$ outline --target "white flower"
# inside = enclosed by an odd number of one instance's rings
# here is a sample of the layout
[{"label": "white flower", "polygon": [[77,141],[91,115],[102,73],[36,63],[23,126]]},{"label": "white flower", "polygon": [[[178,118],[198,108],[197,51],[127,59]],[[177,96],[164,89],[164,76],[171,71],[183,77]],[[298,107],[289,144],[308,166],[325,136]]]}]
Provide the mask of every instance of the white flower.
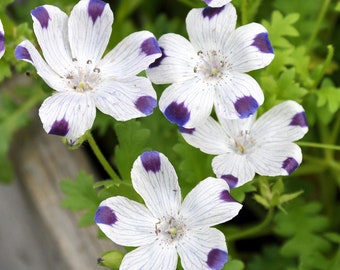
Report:
[{"label": "white flower", "polygon": [[193,146],[208,154],[217,155],[213,160],[212,165],[214,171],[217,176],[226,180],[231,188],[242,185],[254,178],[255,174],[270,176],[287,175],[292,173],[300,164],[302,160],[301,148],[293,142],[302,138],[308,130],[305,113],[302,107],[294,101],[285,101],[266,112],[255,122],[255,115],[246,119],[229,120],[223,119],[219,119],[219,123],[210,117],[206,123],[196,128],[190,129],[180,128],[181,133],[186,141]]},{"label": "white flower", "polygon": [[231,0],[201,0],[204,1],[208,6],[213,7],[220,7],[227,4],[231,2]]},{"label": "white flower", "polygon": [[190,42],[182,36],[172,33],[161,36],[158,42],[164,54],[149,67],[147,73],[152,82],[159,84],[173,83],[162,94],[159,101],[159,107],[169,121],[188,128],[194,127],[205,121],[210,114],[214,105],[217,112],[223,117],[232,119],[250,117],[263,102],[264,98],[262,90],[256,81],[245,72],[265,67],[271,62],[274,56],[272,47],[268,39],[268,32],[262,25],[255,23],[242,26],[235,30],[237,16],[234,6],[230,3],[220,8],[207,7],[203,9],[194,9],[190,11],[186,19],[186,24]]},{"label": "white flower", "polygon": [[181,193],[175,170],[167,158],[159,152],[153,151],[143,153],[134,163],[131,173],[133,187],[144,200],[146,207],[142,204],[120,196],[112,197],[103,201],[98,208],[95,218],[96,223],[105,234],[115,243],[125,246],[141,246],[131,252],[127,253],[123,259],[120,269],[158,270],[160,269],[175,270],[179,254],[183,268],[188,270],[197,269],[221,269],[228,259],[227,249],[223,233],[211,226],[228,221],[237,215],[242,205],[232,199],[229,193],[229,187],[224,180],[210,177],[200,182],[186,197],[181,204]]},{"label": "white flower", "polygon": [[51,88],[55,89],[57,93],[46,99],[39,110],[39,116],[47,133],[65,136],[71,144],[91,128],[96,114],[96,108],[118,120],[123,121],[151,114],[156,104],[156,94],[148,78],[135,76],[140,72],[148,67],[161,53],[156,40],[151,32],[145,31],[137,32],[130,35],[122,41],[101,60],[111,34],[111,26],[113,22],[113,14],[108,4],[100,0],[83,0],[74,6],[69,17],[57,7],[49,5],[44,5],[32,10],[32,14],[34,31],[43,54],[44,60],[32,43],[26,40],[17,46],[15,54],[18,59],[27,61],[34,65],[38,73]]},{"label": "white flower", "polygon": [[5,41],[4,30],[1,19],[0,21],[0,58],[4,55],[5,49]]}]

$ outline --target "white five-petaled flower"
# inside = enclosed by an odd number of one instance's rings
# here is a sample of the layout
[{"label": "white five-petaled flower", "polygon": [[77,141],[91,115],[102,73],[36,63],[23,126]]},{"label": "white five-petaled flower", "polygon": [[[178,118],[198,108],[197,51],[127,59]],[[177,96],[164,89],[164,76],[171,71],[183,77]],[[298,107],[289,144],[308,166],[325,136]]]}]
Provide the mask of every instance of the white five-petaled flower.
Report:
[{"label": "white five-petaled flower", "polygon": [[208,6],[213,7],[220,7],[225,5],[231,2],[231,0],[201,0],[204,1]]},{"label": "white five-petaled flower", "polygon": [[113,14],[108,4],[100,0],[81,0],[72,10],[69,17],[57,7],[49,5],[44,5],[32,10],[32,14],[34,31],[43,54],[44,60],[32,43],[26,40],[17,46],[15,53],[18,59],[27,61],[34,65],[38,73],[51,88],[55,89],[57,93],[46,99],[39,110],[39,115],[47,133],[65,136],[72,145],[80,137],[91,128],[96,114],[96,107],[104,113],[110,115],[117,120],[123,121],[151,114],[156,105],[156,94],[148,78],[135,76],[146,68],[156,59],[162,55],[157,42],[152,33],[146,31],[142,31],[131,34],[122,41],[101,60],[103,54],[109,41],[113,19]]},{"label": "white five-petaled flower", "polygon": [[117,195],[105,200],[100,204],[95,217],[95,221],[102,231],[114,242],[124,246],[139,246],[138,248],[126,254],[119,269],[159,270],[160,269],[175,270],[179,255],[184,269],[221,269],[229,257],[223,233],[211,226],[228,221],[237,215],[242,206],[229,195],[229,187],[224,180],[210,177],[200,182],[186,197],[181,204],[181,193],[175,170],[167,158],[159,152],[153,151],[143,153],[134,163],[131,173],[133,187],[144,200],[146,207],[142,204]]},{"label": "white five-petaled flower", "polygon": [[0,22],[0,58],[4,55],[5,49],[5,36],[3,25],[1,19]]},{"label": "white five-petaled flower", "polygon": [[147,71],[148,76],[152,82],[159,84],[173,83],[162,94],[159,101],[159,107],[168,120],[186,128],[192,128],[204,122],[210,114],[214,105],[216,111],[223,117],[232,119],[250,117],[263,102],[264,98],[262,90],[256,81],[245,72],[266,67],[274,58],[273,49],[269,40],[267,31],[262,25],[255,23],[248,24],[235,29],[237,16],[234,6],[230,3],[219,8],[208,7],[200,9],[194,9],[190,11],[186,19],[186,25],[190,41],[177,34],[169,33],[160,37],[159,42],[162,52],[162,57],[156,60]]},{"label": "white five-petaled flower", "polygon": [[196,128],[190,129],[180,128],[181,133],[186,141],[193,146],[200,148],[203,152],[217,156],[213,158],[212,166],[214,171],[217,176],[226,180],[231,188],[239,186],[253,179],[255,174],[270,176],[287,175],[293,172],[300,164],[302,160],[302,155],[300,147],[293,142],[302,138],[308,130],[306,118],[304,110],[301,105],[293,101],[285,101],[266,112],[259,119],[255,121],[255,115],[245,119],[240,119],[228,120],[220,118],[219,123],[210,117],[204,124]]}]

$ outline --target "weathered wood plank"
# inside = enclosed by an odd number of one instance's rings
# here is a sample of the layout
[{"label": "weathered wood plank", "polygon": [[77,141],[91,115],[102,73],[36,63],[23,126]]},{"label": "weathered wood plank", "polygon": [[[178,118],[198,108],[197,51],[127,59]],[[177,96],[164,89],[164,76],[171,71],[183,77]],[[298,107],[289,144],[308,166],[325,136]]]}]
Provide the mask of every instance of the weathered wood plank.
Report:
[{"label": "weathered wood plank", "polygon": [[[41,123],[37,120],[31,126],[20,132],[14,141],[9,154],[15,168],[16,174],[25,191],[30,198],[47,231],[55,247],[66,266],[69,270],[104,269],[96,264],[98,256],[104,251],[116,248],[111,241],[97,240],[97,227],[81,228],[77,228],[77,216],[69,211],[60,207],[60,204],[64,196],[59,187],[60,180],[66,178],[75,178],[79,171],[82,170],[92,174],[96,174],[96,170],[89,160],[83,149],[74,150],[70,150],[61,142],[59,137],[48,135],[42,129]],[[53,268],[53,261],[49,269],[61,269],[59,268]]]}]

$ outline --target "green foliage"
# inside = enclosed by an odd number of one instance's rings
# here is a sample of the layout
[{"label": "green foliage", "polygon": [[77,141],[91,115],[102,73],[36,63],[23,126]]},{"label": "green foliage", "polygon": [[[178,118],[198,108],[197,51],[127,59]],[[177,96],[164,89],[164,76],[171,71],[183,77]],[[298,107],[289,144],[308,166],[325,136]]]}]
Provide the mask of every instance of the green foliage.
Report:
[{"label": "green foliage", "polygon": [[73,211],[84,211],[79,221],[79,226],[88,226],[95,223],[93,219],[96,211],[99,204],[103,198],[98,197],[97,193],[93,187],[94,183],[93,176],[88,175],[84,172],[80,172],[76,178],[77,179],[65,179],[61,181],[60,185],[61,189],[66,196],[61,203],[62,207],[69,209]]},{"label": "green foliage", "polygon": [[103,253],[101,257],[101,258],[98,259],[98,263],[99,265],[107,267],[113,270],[118,270],[124,255],[121,251],[114,250],[112,251],[108,251]]}]

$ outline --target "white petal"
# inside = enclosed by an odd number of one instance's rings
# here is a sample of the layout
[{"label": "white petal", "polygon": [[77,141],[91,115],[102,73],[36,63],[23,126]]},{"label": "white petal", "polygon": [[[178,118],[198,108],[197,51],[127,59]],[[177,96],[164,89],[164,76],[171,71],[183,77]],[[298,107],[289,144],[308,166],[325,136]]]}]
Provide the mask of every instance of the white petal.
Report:
[{"label": "white petal", "polygon": [[274,57],[273,49],[268,38],[268,33],[266,29],[261,25],[256,23],[251,23],[246,25],[245,25],[238,28],[233,32],[228,41],[225,45],[224,50],[228,56],[228,60],[231,65],[231,70],[241,72],[246,72],[262,68],[270,64]]},{"label": "white petal", "polygon": [[264,96],[262,91],[256,80],[249,75],[235,72],[231,72],[227,77],[222,80],[220,85],[216,88],[215,106],[216,112],[219,118],[235,119],[236,118],[246,118],[255,113],[258,107],[263,104]]},{"label": "white petal", "polygon": [[273,142],[280,143],[299,140],[305,135],[308,130],[308,127],[305,113],[303,107],[294,101],[286,101],[272,108],[260,117],[254,124],[252,129],[252,133],[256,140],[260,144],[264,144]]},{"label": "white petal", "polygon": [[214,228],[205,228],[201,230],[186,231],[185,237],[179,242],[178,248],[178,252],[181,259],[181,264],[185,270],[200,269],[202,270],[205,269],[209,270],[214,269],[218,270],[222,269],[228,258],[227,248],[225,240],[223,233],[218,230]]},{"label": "white petal", "polygon": [[131,270],[135,269],[142,270],[148,270],[152,269],[163,270],[175,270],[177,265],[178,257],[177,252],[174,245],[167,245],[158,242],[158,241],[148,245],[140,247],[128,253],[124,257],[119,270]]},{"label": "white petal", "polygon": [[68,68],[72,63],[71,55],[68,40],[68,35],[67,24],[68,18],[66,14],[58,8],[54,6],[48,5],[38,7],[31,11],[33,22],[33,28],[39,44],[42,50],[45,59],[52,69],[56,72],[61,76],[67,74]]},{"label": "white petal", "polygon": [[255,113],[247,118],[239,119],[229,119],[221,117],[219,117],[219,122],[223,128],[224,132],[227,134],[229,139],[230,139],[234,146],[235,145],[233,139],[240,136],[240,134],[246,131],[250,131],[252,127],[252,126],[256,120],[256,113]]},{"label": "white petal", "polygon": [[159,101],[159,107],[169,121],[185,128],[192,128],[204,123],[210,115],[212,109],[215,93],[214,88],[210,85],[204,84],[197,78],[180,83],[175,83],[169,86],[162,94]]},{"label": "white petal", "polygon": [[235,8],[232,4],[228,4],[220,8],[210,8],[210,7],[198,9],[192,9],[188,14],[186,20],[186,24],[189,38],[194,47],[198,50],[217,50],[222,49],[224,45],[228,39],[231,32],[235,29],[237,17]]},{"label": "white petal", "polygon": [[237,187],[242,185],[250,181],[254,178],[255,174],[255,170],[252,163],[248,160],[246,155],[244,155],[233,153],[229,153],[217,156],[213,159],[212,164],[213,170],[216,175],[224,179],[229,183],[231,187]]},{"label": "white petal", "polygon": [[39,115],[44,128],[47,133],[66,137],[71,144],[74,144],[77,140],[80,137],[88,130],[92,127],[96,112],[95,105],[86,93],[68,92],[63,92],[61,93],[57,93],[46,99],[41,106],[39,110]]},{"label": "white petal", "polygon": [[213,7],[220,7],[227,4],[228,3],[232,1],[230,0],[203,0],[208,6]]},{"label": "white petal", "polygon": [[163,51],[162,53],[162,57],[156,60],[150,67],[147,71],[147,74],[153,83],[160,84],[172,83],[177,82],[181,82],[192,78],[196,76],[194,72],[194,68],[198,60],[197,51],[194,49],[189,41],[183,37],[177,34],[170,33],[161,36],[159,40],[159,45]]},{"label": "white petal", "polygon": [[256,172],[260,175],[271,176],[287,175],[290,174],[297,169],[300,164],[302,160],[302,153],[300,147],[293,143],[287,143],[284,142],[280,143],[271,143],[265,144],[260,147],[253,153],[249,157],[249,162],[252,162]]},{"label": "white petal", "polygon": [[157,106],[156,93],[152,86],[150,81],[144,77],[133,77],[121,81],[107,80],[96,86],[96,88],[89,93],[93,98],[98,109],[104,113],[107,114],[120,121],[124,121],[143,116],[150,115],[155,107]]},{"label": "white petal", "polygon": [[181,200],[181,191],[178,182],[176,173],[170,161],[161,153],[154,151],[150,152],[145,152],[134,162],[131,174],[132,182],[135,189],[141,196],[143,198],[145,203],[150,210],[156,217],[171,216],[177,215]]},{"label": "white petal", "polygon": [[39,75],[50,87],[60,92],[65,91],[69,88],[66,81],[62,78],[46,63],[32,43],[27,40],[25,40],[18,45],[15,50],[15,55],[17,59],[26,61],[34,65]]},{"label": "white petal", "polygon": [[229,187],[225,180],[209,177],[198,184],[186,197],[183,202],[180,213],[187,228],[190,229],[201,228],[207,226],[213,226],[228,221],[237,215],[242,206],[242,205],[234,200],[229,193]]},{"label": "white petal", "polygon": [[227,135],[219,123],[215,121],[212,117],[209,117],[207,121],[195,128],[189,129],[183,128],[179,128],[180,131],[184,139],[191,145],[199,149],[203,152],[209,154],[216,155],[224,153],[229,151],[228,143],[227,143],[229,139]]},{"label": "white petal", "polygon": [[73,58],[77,59],[81,66],[90,60],[92,63],[96,64],[102,56],[106,48],[112,31],[111,27],[113,22],[113,14],[108,4],[100,0],[82,0],[76,4],[71,12],[68,23],[70,45]]},{"label": "white petal", "polygon": [[137,246],[149,244],[156,240],[155,224],[157,220],[145,206],[141,204],[121,196],[115,196],[117,197],[112,197],[105,200],[100,204],[96,213],[95,221],[99,227],[105,234],[109,238],[114,242],[120,245],[129,246]]},{"label": "white petal", "polygon": [[131,34],[124,39],[112,50],[104,57],[99,64],[98,67],[101,71],[102,76],[108,77],[125,78],[135,75],[148,68],[155,60],[161,56],[161,52],[157,42],[154,36],[151,32],[145,31],[139,31]]},{"label": "white petal", "polygon": [[0,58],[4,55],[5,49],[5,35],[4,30],[1,19],[0,21]]}]

